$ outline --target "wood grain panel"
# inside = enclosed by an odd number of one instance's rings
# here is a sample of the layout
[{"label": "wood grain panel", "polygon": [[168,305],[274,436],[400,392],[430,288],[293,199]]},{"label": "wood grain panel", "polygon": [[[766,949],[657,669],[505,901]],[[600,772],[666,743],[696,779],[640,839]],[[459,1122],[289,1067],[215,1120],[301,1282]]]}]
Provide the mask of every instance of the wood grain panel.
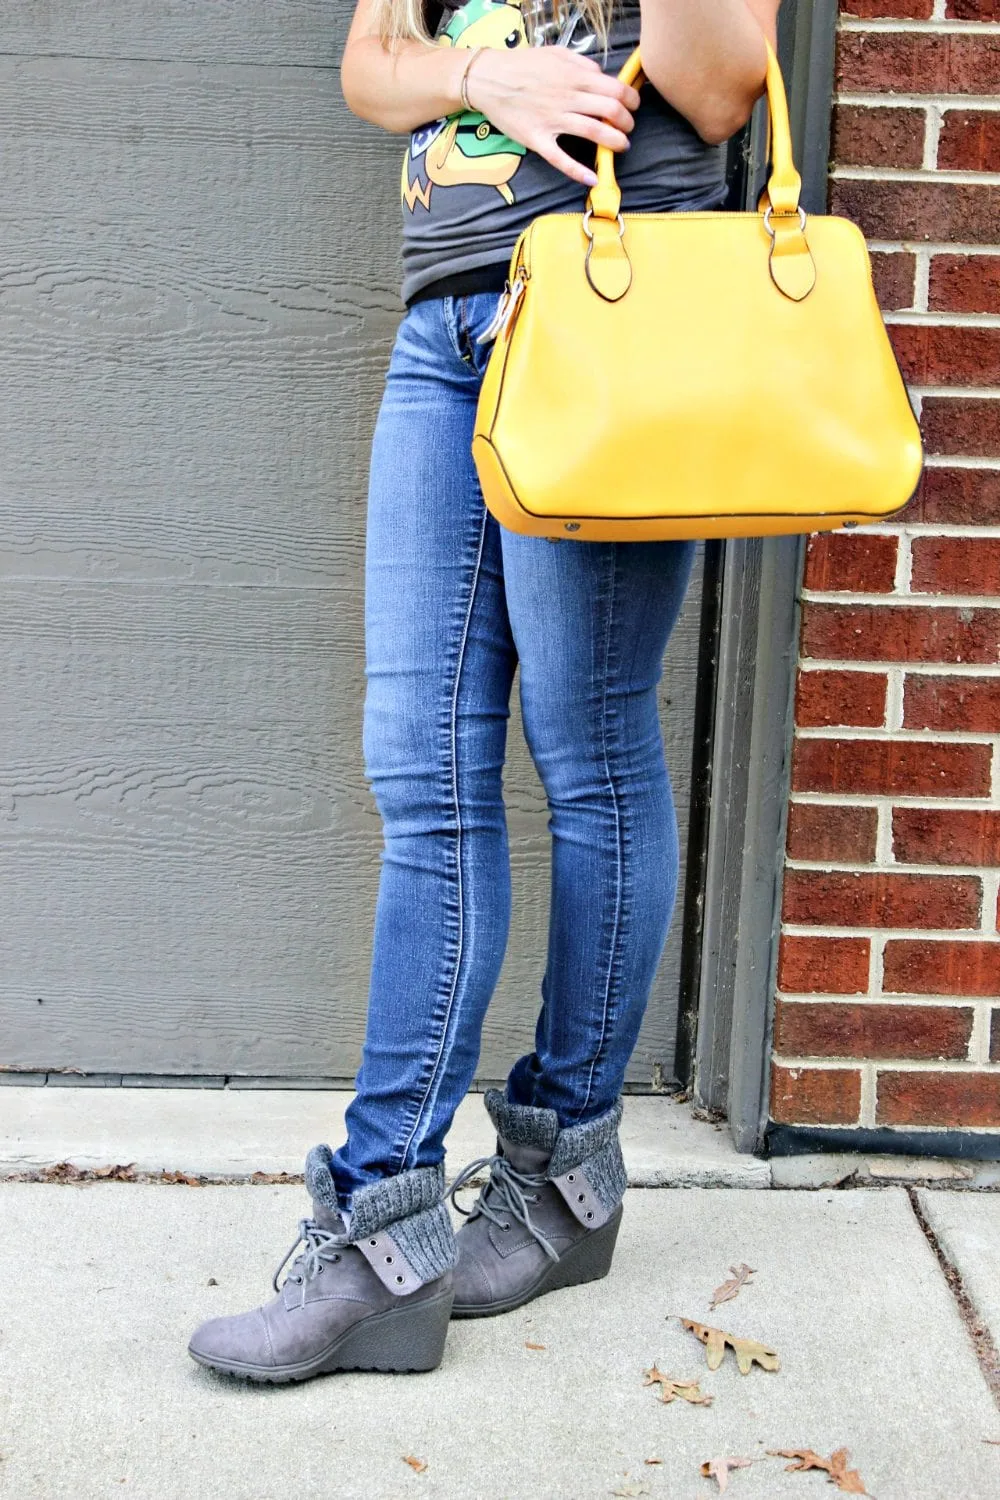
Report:
[{"label": "wood grain panel", "polygon": [[[370,436],[398,311],[398,143],[359,123],[341,105],[335,63],[346,8],[322,3],[46,3],[6,18],[0,89],[7,212],[0,220],[0,327],[4,413],[0,447],[0,1063],[35,1070],[352,1077],[363,1028],[381,829],[362,767],[364,494]],[[515,904],[510,947],[484,1037],[482,1075],[497,1078],[530,1040],[544,959],[549,857],[546,801],[524,745],[514,687],[506,780]],[[696,659],[697,589],[673,640],[661,699],[683,830]],[[631,1077],[643,1083],[672,1057],[678,947],[669,943]]]}]

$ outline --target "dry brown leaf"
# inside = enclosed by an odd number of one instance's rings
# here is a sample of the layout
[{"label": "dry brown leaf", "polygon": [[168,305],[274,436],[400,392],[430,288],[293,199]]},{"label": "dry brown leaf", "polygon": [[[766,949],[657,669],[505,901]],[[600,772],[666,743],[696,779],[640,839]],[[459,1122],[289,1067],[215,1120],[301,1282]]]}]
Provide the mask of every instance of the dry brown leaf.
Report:
[{"label": "dry brown leaf", "polygon": [[740,1373],[748,1375],[754,1361],[766,1370],[777,1371],[780,1367],[778,1355],[775,1351],[754,1340],[740,1338],[713,1327],[701,1324],[690,1319],[680,1318],[682,1326],[694,1333],[706,1346],[706,1361],[709,1369],[716,1370],[722,1363],[727,1343],[733,1349]]},{"label": "dry brown leaf", "polygon": [[545,1351],[547,1347],[543,1344],[529,1341],[525,1341],[525,1347],[530,1350]]},{"label": "dry brown leaf", "polygon": [[655,1366],[645,1372],[644,1386],[659,1384],[661,1389],[660,1400],[665,1404],[672,1402],[677,1396],[693,1404],[710,1405],[714,1399],[712,1395],[702,1393],[699,1388],[699,1380],[677,1380],[663,1373]]},{"label": "dry brown leaf", "polygon": [[662,1465],[663,1461],[661,1458],[655,1457],[644,1460],[644,1463],[649,1466]]},{"label": "dry brown leaf", "polygon": [[716,1288],[712,1295],[712,1299],[709,1305],[712,1310],[720,1304],[736,1297],[744,1285],[748,1284],[750,1276],[757,1273],[748,1264],[743,1263],[738,1267],[730,1266],[731,1279],[726,1281]]},{"label": "dry brown leaf", "polygon": [[729,1470],[748,1467],[753,1463],[751,1459],[739,1457],[720,1457],[701,1463],[700,1472],[703,1477],[716,1478],[720,1493],[728,1488]]},{"label": "dry brown leaf", "polygon": [[421,1460],[411,1455],[406,1455],[402,1460],[411,1467],[415,1472],[420,1473],[424,1472],[427,1467],[426,1461]]},{"label": "dry brown leaf", "polygon": [[771,1455],[789,1458],[794,1461],[785,1466],[786,1471],[820,1469],[828,1473],[830,1480],[840,1492],[868,1495],[858,1470],[847,1470],[848,1448],[839,1448],[827,1460],[809,1449],[795,1450],[766,1450]]},{"label": "dry brown leaf", "polygon": [[983,1443],[996,1446],[1000,1446],[1000,1439],[995,1439],[986,1438],[982,1439]]},{"label": "dry brown leaf", "polygon": [[92,1174],[96,1179],[127,1180],[134,1175],[135,1162],[128,1164],[116,1164],[95,1168]]}]

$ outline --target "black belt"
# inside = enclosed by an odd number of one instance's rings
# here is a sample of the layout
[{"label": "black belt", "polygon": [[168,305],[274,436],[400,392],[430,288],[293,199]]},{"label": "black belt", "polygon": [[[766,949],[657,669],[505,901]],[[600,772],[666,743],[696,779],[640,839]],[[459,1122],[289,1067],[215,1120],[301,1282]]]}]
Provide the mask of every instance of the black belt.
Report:
[{"label": "black belt", "polygon": [[406,303],[407,307],[424,300],[448,296],[466,296],[484,292],[500,292],[504,290],[509,272],[509,258],[503,262],[452,273],[429,283],[412,294]]}]

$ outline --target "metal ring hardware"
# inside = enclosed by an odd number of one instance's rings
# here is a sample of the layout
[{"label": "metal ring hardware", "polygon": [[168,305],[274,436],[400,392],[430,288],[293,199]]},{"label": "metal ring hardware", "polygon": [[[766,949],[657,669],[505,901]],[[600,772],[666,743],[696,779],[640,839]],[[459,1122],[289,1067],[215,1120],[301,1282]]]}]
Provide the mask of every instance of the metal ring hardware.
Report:
[{"label": "metal ring hardware", "polygon": [[[583,230],[589,240],[593,242],[593,234],[590,228],[590,221],[593,217],[593,213],[592,209],[588,207],[584,212],[583,217]],[[625,227],[621,211],[616,216],[619,236],[620,240],[624,240]]]},{"label": "metal ring hardware", "polygon": [[[763,220],[764,226],[770,237],[774,239],[775,232],[771,225],[772,204],[769,204],[763,215]],[[801,232],[805,229],[807,215],[800,205],[797,205],[797,211],[799,218],[799,228]]]}]

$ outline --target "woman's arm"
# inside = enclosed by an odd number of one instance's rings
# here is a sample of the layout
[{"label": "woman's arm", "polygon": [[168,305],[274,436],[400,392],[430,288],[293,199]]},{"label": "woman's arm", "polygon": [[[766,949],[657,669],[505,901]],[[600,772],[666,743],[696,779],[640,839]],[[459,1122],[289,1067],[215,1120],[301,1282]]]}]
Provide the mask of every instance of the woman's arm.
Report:
[{"label": "woman's arm", "polygon": [[681,0],[641,0],[641,46],[644,71],[657,90],[689,120],[704,140],[716,143],[726,140],[744,125],[764,87],[766,57],[762,32],[776,50],[776,19],[781,0]]},{"label": "woman's arm", "polygon": [[[626,149],[639,99],[637,91],[604,73],[597,61],[566,48],[520,46],[507,51],[488,47],[477,56],[468,77],[468,100],[500,130],[582,184],[594,185],[596,175],[556,144],[560,133],[577,136],[621,150]],[[355,114],[388,130],[404,132],[461,109],[460,81],[470,58],[467,48],[431,47],[419,40],[402,42],[392,51],[382,44],[375,25],[373,0],[359,0],[348,36],[341,65],[341,83],[345,101]]]}]

